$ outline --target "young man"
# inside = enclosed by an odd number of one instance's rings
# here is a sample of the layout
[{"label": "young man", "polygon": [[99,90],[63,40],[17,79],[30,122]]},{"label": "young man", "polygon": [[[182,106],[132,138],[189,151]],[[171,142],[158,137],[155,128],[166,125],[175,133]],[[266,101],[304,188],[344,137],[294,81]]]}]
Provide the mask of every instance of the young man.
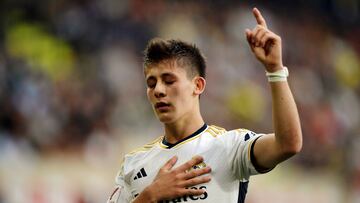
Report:
[{"label": "young man", "polygon": [[157,117],[164,125],[164,135],[153,142],[125,156],[123,164],[116,180],[117,185],[108,202],[210,202],[214,203],[223,202],[244,202],[250,175],[268,172],[279,163],[287,159],[300,151],[302,144],[301,129],[297,109],[286,79],[288,75],[287,69],[282,64],[281,39],[267,28],[266,22],[258,10],[254,7],[253,12],[258,25],[252,30],[246,30],[245,35],[252,51],[258,60],[264,64],[272,95],[274,134],[257,134],[245,129],[227,131],[223,128],[206,125],[200,113],[199,98],[206,86],[205,75],[205,60],[197,48],[182,41],[170,40],[154,40],[150,41],[145,51],[144,71],[147,85],[147,95]]}]

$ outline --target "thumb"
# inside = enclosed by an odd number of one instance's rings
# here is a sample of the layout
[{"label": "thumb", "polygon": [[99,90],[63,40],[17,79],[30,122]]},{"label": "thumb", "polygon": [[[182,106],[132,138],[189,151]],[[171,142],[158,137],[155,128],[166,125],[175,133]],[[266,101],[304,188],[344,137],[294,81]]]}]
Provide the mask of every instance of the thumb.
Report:
[{"label": "thumb", "polygon": [[166,162],[166,163],[162,168],[162,169],[167,170],[171,170],[175,164],[177,162],[178,158],[177,156],[173,156],[173,157]]},{"label": "thumb", "polygon": [[245,29],[245,33],[248,40],[250,39],[251,35],[251,30],[249,29]]},{"label": "thumb", "polygon": [[251,41],[251,39],[252,35],[250,30],[249,29],[245,29],[245,33],[247,41],[252,51],[254,51],[254,46]]}]

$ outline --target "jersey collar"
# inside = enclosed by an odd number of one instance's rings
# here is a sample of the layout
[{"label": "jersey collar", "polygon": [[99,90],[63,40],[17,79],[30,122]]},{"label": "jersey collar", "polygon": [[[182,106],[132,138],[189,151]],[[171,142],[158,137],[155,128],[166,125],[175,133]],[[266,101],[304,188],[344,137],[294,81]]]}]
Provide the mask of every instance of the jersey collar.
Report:
[{"label": "jersey collar", "polygon": [[205,123],[204,125],[195,132],[188,136],[184,138],[173,144],[168,142],[165,139],[165,135],[162,140],[163,141],[161,141],[164,146],[168,149],[170,149],[179,144],[197,135],[198,135],[207,129],[207,124]]}]

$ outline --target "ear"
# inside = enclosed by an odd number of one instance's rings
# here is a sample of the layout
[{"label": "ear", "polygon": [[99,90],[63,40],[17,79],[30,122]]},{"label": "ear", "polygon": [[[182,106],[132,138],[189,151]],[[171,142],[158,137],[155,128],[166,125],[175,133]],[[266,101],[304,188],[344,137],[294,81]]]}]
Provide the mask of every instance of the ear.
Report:
[{"label": "ear", "polygon": [[203,93],[205,89],[206,83],[206,82],[205,78],[198,76],[197,75],[194,79],[195,88],[193,94],[195,95],[199,95]]}]

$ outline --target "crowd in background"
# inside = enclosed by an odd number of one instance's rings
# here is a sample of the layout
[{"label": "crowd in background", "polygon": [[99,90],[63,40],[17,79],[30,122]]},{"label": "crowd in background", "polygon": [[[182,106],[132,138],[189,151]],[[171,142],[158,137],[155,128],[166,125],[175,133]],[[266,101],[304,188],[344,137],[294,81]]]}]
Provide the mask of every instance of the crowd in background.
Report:
[{"label": "crowd in background", "polygon": [[[142,145],[161,135],[161,126],[156,119],[147,100],[142,65],[142,52],[148,40],[154,37],[182,39],[196,44],[204,53],[207,59],[207,88],[201,99],[202,111],[207,123],[221,126],[227,129],[244,128],[267,133],[272,131],[271,98],[263,67],[252,54],[246,42],[244,30],[255,26],[256,22],[251,13],[252,6],[257,6],[263,13],[270,29],[282,36],[283,48],[283,60],[290,73],[289,82],[299,109],[304,139],[303,151],[291,161],[294,166],[310,173],[317,170],[329,172],[339,179],[338,188],[344,196],[342,202],[360,202],[360,87],[360,3],[356,1],[314,1],[305,5],[300,1],[291,2],[277,0],[270,3],[247,3],[235,1],[200,1],[128,0],[124,1],[104,0],[11,1],[6,0],[0,3],[0,196],[0,203],[25,202],[72,202],[77,203],[104,202],[111,190],[114,178],[123,154],[134,148]],[[74,181],[70,185],[64,178]]]}]

